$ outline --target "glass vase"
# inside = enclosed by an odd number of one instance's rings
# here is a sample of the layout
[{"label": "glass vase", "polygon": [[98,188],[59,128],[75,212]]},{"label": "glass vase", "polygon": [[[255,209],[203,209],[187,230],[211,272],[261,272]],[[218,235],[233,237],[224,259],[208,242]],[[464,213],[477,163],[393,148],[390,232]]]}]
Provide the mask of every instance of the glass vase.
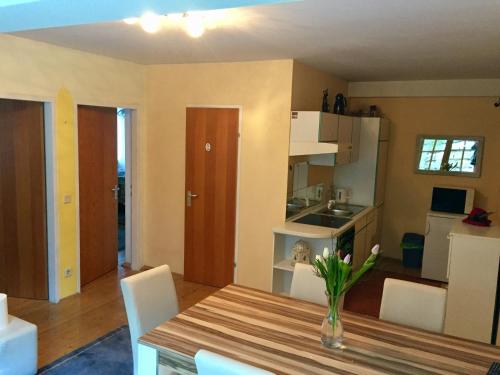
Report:
[{"label": "glass vase", "polygon": [[329,306],[327,314],[324,319],[321,328],[321,341],[324,346],[330,348],[342,348],[343,335],[344,331],[340,313],[339,308],[339,304],[340,298],[333,300],[329,297]]}]

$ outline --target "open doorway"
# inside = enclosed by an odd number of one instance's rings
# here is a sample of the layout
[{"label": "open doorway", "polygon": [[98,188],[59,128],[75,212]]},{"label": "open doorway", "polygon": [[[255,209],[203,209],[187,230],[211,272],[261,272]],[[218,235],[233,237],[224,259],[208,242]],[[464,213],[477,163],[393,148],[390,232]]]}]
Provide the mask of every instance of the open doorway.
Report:
[{"label": "open doorway", "polygon": [[131,159],[130,155],[131,147],[131,110],[124,108],[117,108],[117,170],[118,204],[117,213],[118,239],[117,243],[118,259],[118,266],[131,267],[131,201],[130,203]]}]

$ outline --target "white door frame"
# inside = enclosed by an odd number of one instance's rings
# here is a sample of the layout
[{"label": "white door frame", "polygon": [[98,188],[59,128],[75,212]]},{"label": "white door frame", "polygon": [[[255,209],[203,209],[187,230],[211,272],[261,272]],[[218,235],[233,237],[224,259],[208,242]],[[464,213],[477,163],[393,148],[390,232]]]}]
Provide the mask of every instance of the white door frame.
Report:
[{"label": "white door frame", "polygon": [[[186,108],[211,108],[234,109],[239,109],[238,130],[238,144],[237,161],[236,202],[235,229],[234,260],[233,279],[234,283],[237,283],[238,266],[239,244],[239,224],[240,218],[239,214],[240,210],[240,187],[241,165],[241,140],[242,136],[243,116],[243,105],[187,105]],[[185,249],[185,243],[184,246],[183,252]]]},{"label": "white door frame", "polygon": [[[142,254],[141,250],[138,246],[140,233],[140,205],[139,194],[140,180],[139,165],[140,145],[139,138],[140,128],[139,121],[140,115],[138,105],[96,102],[85,100],[75,100],[74,110],[76,163],[75,167],[76,175],[76,195],[75,200],[76,204],[77,242],[77,262],[76,266],[77,282],[77,292],[81,293],[80,256],[80,208],[79,185],[79,165],[78,132],[78,105],[99,107],[120,108],[127,110],[129,119],[125,121],[126,137],[126,189],[126,220],[126,233],[128,238],[126,238],[126,254],[129,254],[132,270],[138,270],[143,266],[142,261]],[[132,187],[135,191],[132,195]]]}]

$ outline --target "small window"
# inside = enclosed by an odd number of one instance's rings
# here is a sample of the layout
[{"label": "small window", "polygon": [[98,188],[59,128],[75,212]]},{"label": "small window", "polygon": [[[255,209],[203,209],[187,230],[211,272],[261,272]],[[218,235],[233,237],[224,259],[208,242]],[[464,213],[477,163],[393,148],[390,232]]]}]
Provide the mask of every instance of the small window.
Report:
[{"label": "small window", "polygon": [[482,137],[456,136],[417,136],[417,150],[416,173],[451,175],[457,175],[475,177],[479,177],[480,173],[483,139]]}]

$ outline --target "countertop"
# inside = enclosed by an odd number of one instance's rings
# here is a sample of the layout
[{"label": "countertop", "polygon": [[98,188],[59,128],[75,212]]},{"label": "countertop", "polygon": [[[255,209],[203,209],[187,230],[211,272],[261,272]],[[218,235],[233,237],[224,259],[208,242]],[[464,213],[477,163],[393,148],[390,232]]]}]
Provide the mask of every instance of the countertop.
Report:
[{"label": "countertop", "polygon": [[[375,207],[369,206],[351,218],[351,221],[339,228],[331,228],[298,223],[289,221],[273,228],[273,233],[278,234],[282,234],[307,238],[315,238],[320,239],[337,237],[356,224],[356,221],[367,215],[374,210]],[[326,205],[322,205],[313,210],[293,218],[296,219],[312,212],[318,211],[326,207]]]},{"label": "countertop", "polygon": [[491,226],[487,227],[476,226],[464,223],[460,220],[456,220],[456,222],[451,230],[450,235],[463,235],[489,238],[500,239],[500,228],[498,216],[489,217],[492,221]]}]

